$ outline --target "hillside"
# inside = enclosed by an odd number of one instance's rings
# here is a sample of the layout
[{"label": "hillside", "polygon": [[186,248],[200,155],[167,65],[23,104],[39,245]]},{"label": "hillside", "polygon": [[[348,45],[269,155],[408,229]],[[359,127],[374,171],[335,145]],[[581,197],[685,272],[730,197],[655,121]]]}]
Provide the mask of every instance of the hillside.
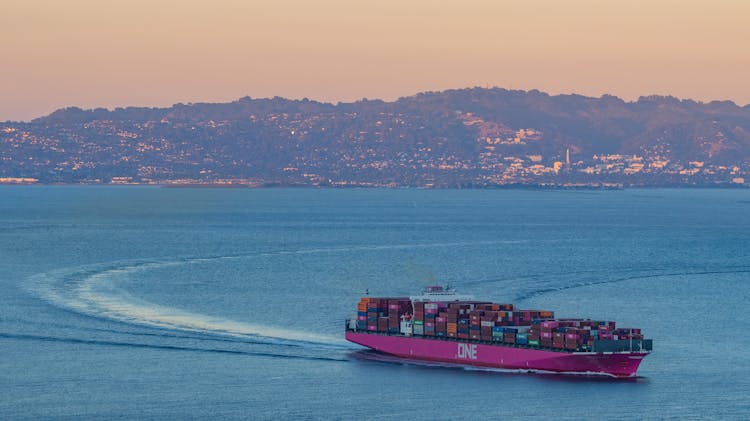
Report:
[{"label": "hillside", "polygon": [[689,185],[741,184],[750,166],[750,106],[740,107],[731,102],[702,103],[652,95],[630,103],[613,96],[594,98],[575,95],[552,96],[538,91],[475,88],[423,93],[389,102],[373,100],[334,104],[303,100],[242,98],[230,103],[177,104],[169,108],[63,109],[27,123],[0,122],[0,177],[33,178],[45,183],[180,182],[210,183],[227,181],[277,185],[432,186],[441,187],[556,184]]}]

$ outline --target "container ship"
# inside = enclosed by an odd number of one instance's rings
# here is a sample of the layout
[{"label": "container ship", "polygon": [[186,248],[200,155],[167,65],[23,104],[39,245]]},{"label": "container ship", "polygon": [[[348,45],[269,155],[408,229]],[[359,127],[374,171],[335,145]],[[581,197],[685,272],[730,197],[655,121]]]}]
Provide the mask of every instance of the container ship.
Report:
[{"label": "container ship", "polygon": [[634,377],[641,362],[652,350],[652,340],[644,338],[640,329],[617,327],[615,322],[587,319],[555,318],[553,311],[517,309],[514,305],[475,300],[470,296],[460,295],[448,287],[429,286],[419,296],[405,297],[362,297],[357,306],[357,316],[346,320],[346,340],[380,352],[407,359],[515,370],[580,374],[599,374],[617,377]]}]

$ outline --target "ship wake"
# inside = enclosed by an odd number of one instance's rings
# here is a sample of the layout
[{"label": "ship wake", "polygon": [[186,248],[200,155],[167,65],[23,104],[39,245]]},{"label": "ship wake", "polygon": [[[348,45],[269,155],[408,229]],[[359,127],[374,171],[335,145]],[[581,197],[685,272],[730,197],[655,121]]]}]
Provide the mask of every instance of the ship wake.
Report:
[{"label": "ship wake", "polygon": [[652,280],[660,278],[668,278],[694,276],[701,276],[750,273],[750,269],[746,266],[738,266],[740,267],[714,270],[701,270],[652,273],[630,275],[626,276],[607,279],[573,283],[556,287],[541,288],[529,291],[519,294],[515,297],[515,301],[525,301],[535,297],[541,296],[546,294],[575,289],[596,286],[613,284],[631,281]]},{"label": "ship wake", "polygon": [[[140,272],[208,260],[213,258],[196,258],[159,261],[130,261],[77,267],[42,273],[32,277],[29,284],[33,292],[44,300],[60,308],[89,316],[142,326],[224,338],[240,342],[262,343],[305,347],[351,349],[350,345],[337,336],[248,323],[157,304],[139,298],[118,286],[117,280]],[[214,259],[227,258],[223,256]]]}]

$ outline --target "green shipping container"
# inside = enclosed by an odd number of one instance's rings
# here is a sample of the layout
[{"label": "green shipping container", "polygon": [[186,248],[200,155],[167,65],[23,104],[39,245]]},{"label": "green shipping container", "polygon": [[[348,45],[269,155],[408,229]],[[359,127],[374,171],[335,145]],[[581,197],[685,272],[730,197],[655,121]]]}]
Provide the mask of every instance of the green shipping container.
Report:
[{"label": "green shipping container", "polygon": [[421,325],[419,326],[423,325],[423,321],[421,320],[416,320],[412,322],[414,323],[412,324],[417,325]]},{"label": "green shipping container", "polygon": [[531,346],[539,346],[539,341],[537,340],[528,340],[528,345]]}]

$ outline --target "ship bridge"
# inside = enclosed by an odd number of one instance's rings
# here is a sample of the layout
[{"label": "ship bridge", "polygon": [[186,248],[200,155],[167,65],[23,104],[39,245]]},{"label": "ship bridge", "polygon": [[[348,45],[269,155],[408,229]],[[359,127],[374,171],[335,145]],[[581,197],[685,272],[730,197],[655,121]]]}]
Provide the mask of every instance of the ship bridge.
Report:
[{"label": "ship bridge", "polygon": [[447,286],[446,287],[436,285],[427,287],[422,291],[421,295],[413,296],[409,297],[411,301],[423,301],[427,302],[434,301],[442,302],[455,301],[470,301],[474,300],[474,297],[470,295],[465,295],[459,294],[453,289]]}]

